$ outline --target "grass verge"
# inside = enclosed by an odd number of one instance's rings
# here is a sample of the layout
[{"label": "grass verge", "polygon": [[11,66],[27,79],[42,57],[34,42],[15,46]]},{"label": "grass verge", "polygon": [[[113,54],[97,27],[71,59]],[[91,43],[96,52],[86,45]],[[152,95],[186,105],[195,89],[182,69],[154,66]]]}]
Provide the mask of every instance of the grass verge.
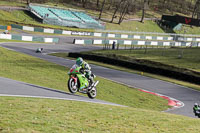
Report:
[{"label": "grass verge", "polygon": [[155,32],[164,33],[164,32],[156,23],[152,21],[147,20],[145,21],[143,22],[145,23],[142,23],[138,21],[130,21],[124,22],[119,25],[120,24],[107,23],[106,25],[106,29],[109,30],[117,30],[128,31],[143,32]]},{"label": "grass verge", "polygon": [[173,132],[196,133],[200,132],[199,126],[200,122],[199,120],[182,116],[175,115],[153,111],[149,111],[141,109],[126,107],[121,107],[80,102],[72,101],[55,100],[45,99],[22,98],[6,97],[0,97],[0,131],[3,132],[17,133],[38,132],[66,132],[70,133],[79,132],[96,133],[105,132],[124,133],[137,132],[141,133],[148,132],[146,133],[161,132],[169,133]]},{"label": "grass verge", "polygon": [[[0,47],[0,76],[5,77],[38,85],[56,89],[66,91],[68,91],[67,87],[67,83],[68,77],[67,73],[69,69],[43,60],[36,58],[30,56],[5,49]],[[112,82],[108,80],[97,77],[100,82],[97,87],[98,91],[97,99],[99,99],[128,106],[153,110],[157,110],[161,111],[166,109],[170,106],[167,105],[168,101],[152,95],[140,92],[136,89]]]}]

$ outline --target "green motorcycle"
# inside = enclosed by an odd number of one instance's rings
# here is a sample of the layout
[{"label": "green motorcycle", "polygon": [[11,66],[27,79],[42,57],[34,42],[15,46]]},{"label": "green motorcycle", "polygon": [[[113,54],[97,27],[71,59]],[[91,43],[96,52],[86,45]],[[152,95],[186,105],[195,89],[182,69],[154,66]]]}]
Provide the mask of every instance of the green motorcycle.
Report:
[{"label": "green motorcycle", "polygon": [[[99,82],[100,81],[97,81],[93,83],[85,77],[85,74],[79,66],[75,64],[75,66],[74,64],[68,73],[69,77],[68,84],[68,88],[71,93],[76,93],[77,91],[81,93],[87,94],[89,98],[93,99],[95,98],[97,94],[97,90],[96,87]],[[96,77],[93,73],[92,75],[94,79]]]}]

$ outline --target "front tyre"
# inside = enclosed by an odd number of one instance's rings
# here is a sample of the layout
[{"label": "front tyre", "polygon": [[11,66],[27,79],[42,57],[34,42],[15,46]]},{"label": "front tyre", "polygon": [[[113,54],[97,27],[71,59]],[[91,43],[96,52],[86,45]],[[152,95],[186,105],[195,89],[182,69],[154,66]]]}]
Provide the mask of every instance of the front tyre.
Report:
[{"label": "front tyre", "polygon": [[89,98],[94,99],[95,98],[97,94],[97,90],[96,87],[94,87],[90,90],[89,90],[87,94]]},{"label": "front tyre", "polygon": [[77,84],[73,78],[70,78],[68,81],[68,88],[71,93],[76,93],[78,90]]}]

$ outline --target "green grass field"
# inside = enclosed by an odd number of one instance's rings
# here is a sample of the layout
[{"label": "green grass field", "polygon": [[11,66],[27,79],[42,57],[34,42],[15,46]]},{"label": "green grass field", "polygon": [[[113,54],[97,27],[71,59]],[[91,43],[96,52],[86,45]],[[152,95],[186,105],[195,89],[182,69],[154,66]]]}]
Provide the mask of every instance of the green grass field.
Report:
[{"label": "green grass field", "polygon": [[[67,83],[68,77],[67,73],[69,69],[55,64],[44,61],[40,59],[8,50],[5,49],[0,47],[0,76],[9,78],[26,82],[47,87],[65,91],[68,91],[67,87]],[[156,96],[144,93],[141,92],[136,89],[132,88],[112,82],[108,80],[97,77],[97,78],[100,82],[98,86],[97,85],[98,92],[97,99],[100,99],[116,103],[133,107],[142,108],[147,108],[149,109],[162,111],[168,108],[167,101]]]},{"label": "green grass field", "polygon": [[0,97],[0,132],[19,133],[37,133],[41,132],[60,133],[114,133],[155,133],[159,132],[170,133],[174,132],[181,133],[199,133],[200,131],[199,125],[200,121],[197,119],[181,116],[158,112],[135,108],[125,107],[121,107],[105,105],[72,101],[56,100],[44,99],[24,98],[4,97]]},{"label": "green grass field", "polygon": [[195,35],[193,34],[199,35],[200,34],[199,30],[200,32],[200,27],[192,26],[192,27],[189,25],[183,25],[182,29],[178,31],[179,30],[175,31],[175,33],[180,34],[190,34]]},{"label": "green grass field", "polygon": [[155,32],[164,33],[164,32],[155,22],[148,20],[147,21],[143,21],[145,22],[143,23],[136,21],[130,21],[121,23],[120,25],[118,24],[107,23],[106,25],[106,29],[109,30],[117,30],[128,31],[143,32]]},{"label": "green grass field", "polygon": [[25,3],[21,2],[18,0],[13,1],[9,1],[1,0],[0,2],[0,6],[17,6],[24,7],[27,5]]}]

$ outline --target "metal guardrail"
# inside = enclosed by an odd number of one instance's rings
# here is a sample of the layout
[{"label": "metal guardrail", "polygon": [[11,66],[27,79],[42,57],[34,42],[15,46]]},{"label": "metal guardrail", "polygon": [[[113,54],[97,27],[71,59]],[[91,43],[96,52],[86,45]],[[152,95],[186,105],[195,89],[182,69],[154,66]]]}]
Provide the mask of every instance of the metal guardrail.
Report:
[{"label": "metal guardrail", "polygon": [[192,37],[200,37],[200,35],[188,34],[180,34],[170,33],[166,33],[152,32],[144,32],[130,31],[116,30],[101,30],[97,29],[99,30],[95,30],[95,32],[110,33],[120,33],[135,34],[150,35],[160,35],[173,36],[177,36]]},{"label": "metal guardrail", "polygon": [[106,40],[102,39],[74,39],[74,44],[79,44],[94,45],[92,44],[96,45],[100,45],[107,44],[112,45],[115,41],[115,44],[135,46],[161,46],[166,47],[164,46],[179,47],[200,47],[200,43],[198,42],[186,42],[170,41],[155,41],[139,40],[114,40],[110,39]]}]

